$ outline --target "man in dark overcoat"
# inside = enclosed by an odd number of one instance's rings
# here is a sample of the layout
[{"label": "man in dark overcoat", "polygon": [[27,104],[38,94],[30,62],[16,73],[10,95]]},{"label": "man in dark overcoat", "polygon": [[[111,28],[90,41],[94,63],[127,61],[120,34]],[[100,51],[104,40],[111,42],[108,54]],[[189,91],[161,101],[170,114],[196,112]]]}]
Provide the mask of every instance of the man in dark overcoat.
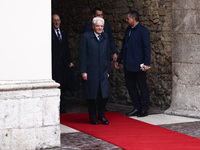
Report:
[{"label": "man in dark overcoat", "polygon": [[66,111],[64,107],[63,106],[64,97],[64,93],[67,87],[67,79],[66,75],[67,67],[71,67],[74,66],[72,62],[72,60],[69,47],[68,45],[68,41],[67,34],[64,29],[60,28],[61,20],[59,15],[57,14],[53,14],[52,19],[53,26],[52,27],[52,79],[59,83],[60,85],[61,94],[60,99],[60,113],[66,113]]},{"label": "man in dark overcoat", "polygon": [[[125,78],[126,86],[128,90],[134,106],[134,108],[132,112],[125,114],[128,116],[134,116],[143,117],[148,115],[149,105],[149,93],[148,88],[146,82],[146,71],[150,69],[151,50],[150,41],[150,34],[147,28],[141,25],[139,21],[139,15],[137,11],[131,11],[127,14],[127,18],[126,21],[128,22],[129,26],[126,31],[125,36],[125,37],[122,49],[115,64],[115,68],[119,70],[119,64],[122,60],[123,58],[123,66],[125,74]],[[140,93],[138,90],[139,87]]]},{"label": "man in dark overcoat", "polygon": [[[104,27],[103,32],[107,33],[109,38],[110,46],[110,48],[113,54],[113,59],[114,63],[116,61],[118,56],[117,55],[117,51],[114,40],[111,29],[110,25],[106,20],[104,23]],[[99,17],[103,18],[103,10],[101,8],[97,7],[95,7],[92,12],[92,16],[93,18],[95,17]],[[92,25],[92,21],[84,25],[83,29],[83,33],[88,31],[92,31],[93,30]]]},{"label": "man in dark overcoat", "polygon": [[96,125],[98,124],[96,113],[96,104],[97,102],[98,110],[98,120],[102,122],[102,124],[108,125],[109,123],[107,119],[105,117],[105,107],[107,103],[109,96],[109,84],[108,80],[110,71],[110,48],[108,35],[104,32],[103,31],[104,23],[104,19],[99,17],[95,17],[92,22],[93,24],[93,30],[88,32],[83,33],[83,34],[80,41],[79,56],[79,67],[82,78],[83,97],[87,100],[88,104],[88,108],[90,120],[91,120],[91,124]]}]

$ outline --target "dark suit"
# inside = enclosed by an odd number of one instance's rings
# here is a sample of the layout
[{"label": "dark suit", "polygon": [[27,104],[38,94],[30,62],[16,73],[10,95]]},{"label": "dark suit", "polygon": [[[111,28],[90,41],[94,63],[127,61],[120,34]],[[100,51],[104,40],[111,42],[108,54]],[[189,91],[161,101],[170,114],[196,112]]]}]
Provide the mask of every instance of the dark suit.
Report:
[{"label": "dark suit", "polygon": [[[66,69],[72,61],[69,48],[68,45],[68,40],[66,32],[62,29],[60,29],[62,37],[62,42],[59,41],[57,36],[53,28],[52,29],[52,79],[54,80],[60,84],[61,94],[61,104],[63,101],[63,93],[66,87],[66,82],[67,84],[66,78],[67,80],[66,73]],[[62,107],[62,104],[61,105]]]},{"label": "dark suit", "polygon": [[87,81],[83,80],[82,84],[83,90],[82,89],[83,94],[83,98],[87,99],[89,103],[88,105],[89,113],[91,121],[96,121],[96,115],[95,100],[98,99],[98,113],[100,116],[104,116],[104,109],[106,104],[109,97],[109,88],[108,75],[110,72],[110,47],[109,43],[108,36],[104,31],[101,35],[101,42],[98,41],[94,33],[94,31],[89,31],[91,32],[85,32],[82,36],[80,41],[79,56],[79,65],[80,73],[87,73]]},{"label": "dark suit", "polygon": [[[104,32],[108,34],[109,39],[110,43],[110,48],[113,54],[117,54],[117,52],[116,48],[112,34],[112,32],[109,24],[106,20],[104,26]],[[83,29],[83,33],[89,31],[93,31],[92,26],[92,22],[88,22],[90,23],[84,25]]]},{"label": "dark suit", "polygon": [[[143,111],[148,111],[149,107],[149,93],[148,88],[146,82],[146,72],[141,71],[140,68],[140,64],[144,63],[144,65],[150,66],[151,51],[150,42],[150,34],[147,28],[146,28],[139,23],[133,28],[128,27],[126,31],[123,46],[117,60],[118,64],[119,63],[123,60],[123,65],[125,73],[125,79],[127,88],[129,92],[129,94],[133,102],[134,107]],[[136,85],[137,83],[141,93],[141,96],[139,96],[139,93]]]}]

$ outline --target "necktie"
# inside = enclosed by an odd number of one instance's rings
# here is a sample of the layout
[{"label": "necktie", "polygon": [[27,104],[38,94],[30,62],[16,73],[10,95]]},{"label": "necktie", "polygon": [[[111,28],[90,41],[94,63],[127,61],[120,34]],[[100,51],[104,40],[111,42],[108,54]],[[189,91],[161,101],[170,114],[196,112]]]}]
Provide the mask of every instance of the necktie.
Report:
[{"label": "necktie", "polygon": [[58,40],[61,42],[62,41],[61,36],[58,29],[57,28],[57,32]]},{"label": "necktie", "polygon": [[99,43],[101,40],[101,35],[99,35],[98,37]]}]

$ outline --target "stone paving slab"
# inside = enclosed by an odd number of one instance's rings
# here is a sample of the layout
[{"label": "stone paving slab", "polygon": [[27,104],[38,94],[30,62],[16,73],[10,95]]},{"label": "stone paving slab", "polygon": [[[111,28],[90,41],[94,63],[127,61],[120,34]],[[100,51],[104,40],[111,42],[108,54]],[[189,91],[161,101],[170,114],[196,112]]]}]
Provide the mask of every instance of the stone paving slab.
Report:
[{"label": "stone paving slab", "polygon": [[52,148],[48,150],[123,150],[123,149],[117,146],[110,143],[97,138],[90,135],[86,134],[82,132],[77,132],[73,133],[62,133],[61,136],[61,147],[59,148]]},{"label": "stone paving slab", "polygon": [[60,124],[60,127],[61,133],[68,133],[81,132],[79,131],[64,125]]},{"label": "stone paving slab", "polygon": [[145,117],[135,117],[137,116],[130,117],[130,118],[138,120],[144,122],[155,125],[170,124],[180,123],[193,122],[200,121],[200,119],[185,117],[172,115],[162,114],[151,114],[153,115],[149,115]]},{"label": "stone paving slab", "polygon": [[159,125],[160,126],[164,128],[168,129],[184,134],[200,139],[200,121],[196,122],[181,123],[173,124]]},{"label": "stone paving slab", "polygon": [[123,150],[123,149],[110,143],[97,138],[87,134],[80,132],[75,132],[77,133],[61,134],[61,144],[62,150],[68,149],[71,150],[75,149],[78,150]]}]

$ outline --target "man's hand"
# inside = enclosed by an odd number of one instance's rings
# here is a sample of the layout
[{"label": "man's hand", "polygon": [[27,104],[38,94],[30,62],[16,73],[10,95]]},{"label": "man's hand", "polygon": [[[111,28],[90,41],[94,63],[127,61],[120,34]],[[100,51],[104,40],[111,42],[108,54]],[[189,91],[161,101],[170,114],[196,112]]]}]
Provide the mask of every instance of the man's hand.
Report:
[{"label": "man's hand", "polygon": [[140,69],[144,71],[146,71],[150,69],[150,66],[142,65]]},{"label": "man's hand", "polygon": [[115,62],[115,68],[118,69],[119,69],[119,63],[117,62]]},{"label": "man's hand", "polygon": [[87,73],[83,73],[81,74],[83,79],[84,80],[86,81],[87,79]]},{"label": "man's hand", "polygon": [[118,55],[117,54],[113,54],[113,61],[116,62],[117,61]]},{"label": "man's hand", "polygon": [[74,66],[75,65],[71,62],[69,65],[70,68]]}]

